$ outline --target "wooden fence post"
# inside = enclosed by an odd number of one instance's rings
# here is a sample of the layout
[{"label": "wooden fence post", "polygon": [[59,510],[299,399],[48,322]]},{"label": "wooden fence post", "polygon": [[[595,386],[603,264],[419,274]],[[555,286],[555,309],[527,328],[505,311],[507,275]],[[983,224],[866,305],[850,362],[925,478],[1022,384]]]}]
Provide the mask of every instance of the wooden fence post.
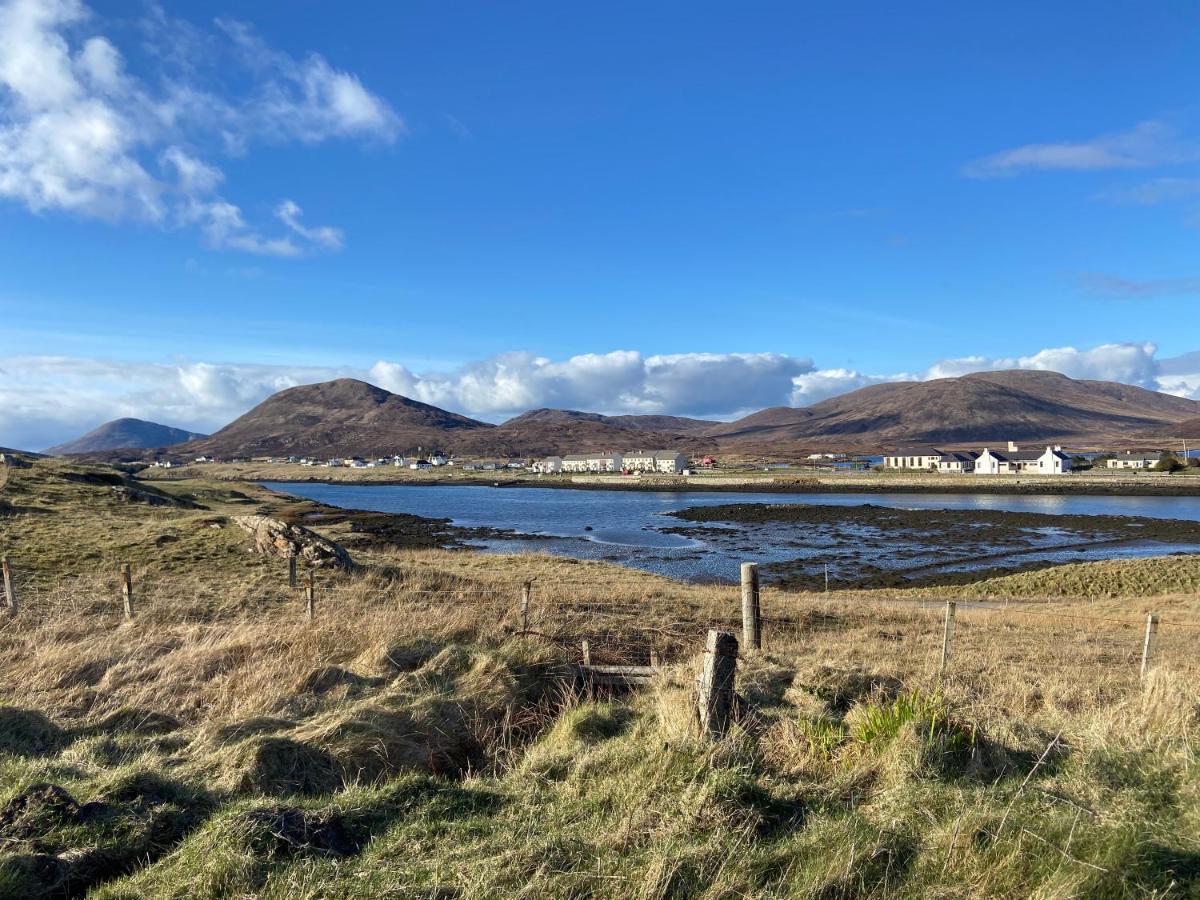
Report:
[{"label": "wooden fence post", "polygon": [[1140,676],[1143,680],[1149,671],[1152,660],[1154,645],[1159,623],[1159,618],[1155,613],[1148,614],[1144,639]]},{"label": "wooden fence post", "polygon": [[699,684],[698,710],[701,733],[704,737],[715,738],[724,735],[731,719],[733,710],[738,644],[736,637],[731,632],[710,630],[707,637],[702,673]]},{"label": "wooden fence post", "polygon": [[742,563],[741,569],[742,612],[743,628],[743,643],[747,650],[761,650],[761,617],[758,567],[757,563]]},{"label": "wooden fence post", "polygon": [[658,651],[653,648],[650,652],[650,666],[655,669],[659,668],[661,664],[660,655]]},{"label": "wooden fence post", "polygon": [[3,585],[8,610],[11,615],[16,616],[18,609],[18,601],[14,586],[10,561],[9,557],[6,555],[0,559],[0,569],[2,569]]},{"label": "wooden fence post", "polygon": [[306,578],[305,590],[306,604],[306,613],[308,621],[313,621],[315,617],[315,586],[313,573],[309,572]]},{"label": "wooden fence post", "polygon": [[288,577],[289,587],[294,589],[297,585],[297,559],[294,554],[288,556]]},{"label": "wooden fence post", "polygon": [[583,666],[591,666],[591,658],[589,642],[585,640],[581,642],[582,662]]},{"label": "wooden fence post", "polygon": [[15,616],[17,613],[18,603],[13,582],[11,566],[9,557],[6,555],[0,559],[0,569],[2,569],[3,585],[8,609],[10,614]]},{"label": "wooden fence post", "polygon": [[122,591],[124,614],[125,620],[131,620],[133,617],[133,590],[130,564],[126,563],[122,564],[120,572]]},{"label": "wooden fence post", "polygon": [[948,666],[951,657],[956,607],[956,601],[946,601],[943,643],[939,672],[944,673]]},{"label": "wooden fence post", "polygon": [[522,622],[522,631],[528,631],[528,617],[531,598],[532,583],[527,581],[522,585],[521,602],[520,607]]}]

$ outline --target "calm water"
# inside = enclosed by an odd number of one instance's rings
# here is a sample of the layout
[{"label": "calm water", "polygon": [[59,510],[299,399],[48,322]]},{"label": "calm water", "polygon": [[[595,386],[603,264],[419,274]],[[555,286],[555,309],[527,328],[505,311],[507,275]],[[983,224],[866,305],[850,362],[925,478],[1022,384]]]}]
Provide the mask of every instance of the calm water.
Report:
[{"label": "calm water", "polygon": [[[498,528],[546,538],[538,541],[499,539],[480,542],[480,548],[498,552],[548,552],[580,558],[607,560],[685,579],[734,579],[740,562],[753,558],[767,563],[804,556],[804,541],[781,542],[777,547],[738,547],[735,541],[716,541],[666,533],[662,530],[684,524],[664,514],[688,507],[736,503],[860,505],[864,503],[910,509],[970,509],[1059,514],[1139,516],[1200,521],[1200,497],[1018,496],[945,494],[856,494],[599,491],[546,488],[467,486],[341,485],[313,483],[265,483],[268,488],[344,508],[406,513],[450,520],[457,526]],[[1179,548],[1149,543],[1099,549],[1082,558],[1076,550],[1062,559],[1155,555]],[[1055,559],[1052,546],[1045,557]]]}]

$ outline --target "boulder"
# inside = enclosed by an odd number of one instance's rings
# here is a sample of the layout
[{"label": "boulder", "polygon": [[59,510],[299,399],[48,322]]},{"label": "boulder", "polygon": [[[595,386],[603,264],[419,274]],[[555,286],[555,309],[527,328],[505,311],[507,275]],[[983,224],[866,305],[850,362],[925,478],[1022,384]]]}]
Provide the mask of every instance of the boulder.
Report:
[{"label": "boulder", "polygon": [[347,551],[339,545],[301,526],[293,525],[271,517],[260,515],[233,516],[232,521],[254,537],[256,553],[271,556],[288,557],[295,556],[303,559],[315,567],[330,567],[351,568],[353,563]]}]

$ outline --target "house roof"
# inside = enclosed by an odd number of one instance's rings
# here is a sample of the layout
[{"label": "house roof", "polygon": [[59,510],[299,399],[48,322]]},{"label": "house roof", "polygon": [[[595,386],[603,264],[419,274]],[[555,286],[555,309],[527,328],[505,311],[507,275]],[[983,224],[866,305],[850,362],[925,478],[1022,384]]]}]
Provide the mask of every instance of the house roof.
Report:
[{"label": "house roof", "polygon": [[617,454],[609,453],[585,453],[581,454],[570,454],[563,457],[564,462],[565,461],[611,460],[614,459]]},{"label": "house roof", "polygon": [[978,458],[979,454],[972,451],[955,451],[942,454],[940,460],[942,462],[973,462]]},{"label": "house roof", "polygon": [[892,456],[940,456],[944,455],[943,451],[939,449],[930,447],[907,447],[905,448],[899,448],[890,454]]}]

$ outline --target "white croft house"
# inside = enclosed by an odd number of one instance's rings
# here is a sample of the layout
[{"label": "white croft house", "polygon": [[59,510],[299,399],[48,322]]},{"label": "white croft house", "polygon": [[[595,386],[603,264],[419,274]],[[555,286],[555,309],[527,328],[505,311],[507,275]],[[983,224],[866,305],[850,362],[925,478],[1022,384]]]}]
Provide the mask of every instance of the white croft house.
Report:
[{"label": "white croft house", "polygon": [[1047,446],[1044,451],[1021,451],[1017,449],[995,450],[986,447],[975,461],[975,474],[985,475],[994,474],[1065,474],[1071,472],[1071,458],[1057,446]]},{"label": "white croft house", "polygon": [[566,472],[620,472],[623,465],[623,456],[618,453],[593,453],[591,454],[571,454],[563,457],[561,471]]},{"label": "white croft house", "polygon": [[1161,454],[1131,453],[1117,455],[1107,461],[1106,466],[1113,469],[1149,469],[1156,465],[1161,458]]}]

